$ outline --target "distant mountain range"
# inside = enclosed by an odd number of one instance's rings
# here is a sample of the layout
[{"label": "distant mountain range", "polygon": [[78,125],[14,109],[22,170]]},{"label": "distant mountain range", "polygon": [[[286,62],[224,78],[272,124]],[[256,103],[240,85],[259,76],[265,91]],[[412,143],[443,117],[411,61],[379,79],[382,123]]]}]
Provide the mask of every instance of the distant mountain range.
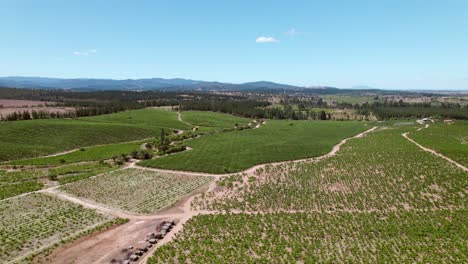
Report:
[{"label": "distant mountain range", "polygon": [[82,90],[178,90],[221,90],[232,91],[255,90],[303,90],[308,88],[265,81],[253,82],[238,84],[215,82],[211,82],[177,78],[175,79],[152,78],[146,79],[130,79],[124,80],[102,79],[71,79],[53,78],[31,77],[0,77],[0,87],[28,88],[45,89],[59,89]]},{"label": "distant mountain range", "polygon": [[62,89],[80,91],[124,90],[137,91],[166,90],[170,91],[179,90],[190,91],[238,91],[267,92],[278,93],[283,92],[293,93],[297,92],[304,93],[323,94],[376,92],[394,94],[395,92],[408,94],[409,93],[432,93],[435,91],[418,91],[414,90],[400,91],[387,91],[363,85],[355,86],[350,89],[342,89],[333,87],[323,86],[303,87],[264,81],[251,82],[239,84],[193,80],[178,78],[170,79],[158,78],[136,79],[117,80],[113,79],[96,79],[78,78],[74,79],[56,78],[32,77],[0,77],[0,87],[39,89]]}]

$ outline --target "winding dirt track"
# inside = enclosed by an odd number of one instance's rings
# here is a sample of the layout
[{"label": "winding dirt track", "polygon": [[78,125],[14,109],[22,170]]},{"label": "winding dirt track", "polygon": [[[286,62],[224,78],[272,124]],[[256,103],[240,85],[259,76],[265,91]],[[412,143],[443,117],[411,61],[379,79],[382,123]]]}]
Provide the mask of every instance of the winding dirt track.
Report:
[{"label": "winding dirt track", "polygon": [[461,169],[466,172],[468,172],[468,168],[457,162],[429,148],[423,146],[418,143],[412,139],[408,136],[409,132],[405,132],[407,133],[403,133],[402,136],[417,146],[424,151],[425,151],[432,154],[444,159],[449,162],[453,164]]},{"label": "winding dirt track", "polygon": [[[345,139],[341,140],[338,144],[334,145],[331,151],[323,155],[315,157],[302,159],[293,160],[276,162],[260,164],[254,166],[247,169],[243,171],[233,173],[221,174],[216,174],[200,172],[184,171],[163,169],[144,167],[138,165],[134,162],[130,163],[128,167],[149,170],[164,173],[171,173],[184,175],[199,176],[210,176],[216,178],[220,178],[225,176],[229,176],[239,174],[252,174],[257,170],[263,168],[267,166],[276,166],[285,164],[290,163],[309,162],[313,162],[318,161],[334,156],[340,150],[341,146],[351,139],[356,138],[360,138],[370,132],[374,131],[378,127],[372,127],[372,128],[356,135]],[[258,128],[259,124],[255,127]]]},{"label": "winding dirt track", "polygon": [[[80,260],[96,263],[108,263],[111,256],[116,254],[115,249],[117,247],[123,248],[130,239],[136,240],[135,236],[145,234],[150,227],[153,227],[162,220],[176,220],[177,224],[174,228],[147,253],[137,263],[145,263],[156,249],[173,240],[176,234],[183,230],[184,224],[193,217],[197,215],[214,214],[223,213],[218,211],[192,210],[190,205],[193,200],[200,192],[200,190],[192,192],[174,205],[154,215],[140,215],[127,212],[88,200],[76,197],[60,191],[55,187],[38,191],[51,195],[79,204],[85,207],[94,209],[100,212],[123,218],[127,218],[130,220],[127,224],[120,226],[86,237],[57,249],[52,254],[51,263],[63,263],[64,260],[70,259],[74,259],[76,263],[87,263]],[[342,140],[331,149],[331,151],[321,156],[290,161],[286,161],[262,164],[256,165],[241,172],[225,174],[216,174],[197,172],[168,170],[153,168],[143,167],[136,165],[136,161],[132,161],[122,169],[134,168],[164,173],[194,176],[207,176],[216,179],[226,176],[239,174],[252,175],[259,169],[268,166],[276,166],[289,163],[304,162],[316,162],[334,156],[347,141],[354,138],[360,138],[378,128],[373,127],[363,132]],[[401,135],[423,150],[442,158],[462,169],[468,171],[466,167],[431,149],[424,147],[408,137],[409,131]],[[205,192],[211,192],[216,186],[216,181],[213,180]],[[257,212],[235,211],[229,213],[263,214],[268,212]],[[98,254],[104,250],[109,250],[105,254],[106,258]],[[183,122],[180,114],[178,111],[178,119]],[[86,257],[82,258],[83,252],[86,252]],[[423,128],[428,128],[428,124]],[[302,212],[300,211],[290,211],[293,212]],[[259,128],[258,124],[255,128]]]},{"label": "winding dirt track", "polygon": [[185,121],[185,120],[182,119],[182,116],[180,111],[178,111],[177,114],[178,121],[182,122],[192,127],[194,127],[194,125],[190,123]]},{"label": "winding dirt track", "polygon": [[[108,232],[113,234],[117,232],[118,239],[114,240],[108,238],[107,231],[101,232],[95,235],[88,236],[63,247],[56,249],[51,256],[50,263],[62,263],[66,259],[74,259],[76,263],[86,263],[79,260],[82,259],[89,262],[99,251],[111,248],[113,243],[118,247],[124,245],[122,241],[129,234],[130,230],[137,233],[134,229],[133,225],[150,225],[154,227],[157,220],[169,219],[170,220],[176,220],[177,225],[145,255],[138,263],[144,263],[155,249],[171,241],[177,233],[181,231],[185,223],[194,216],[204,214],[211,214],[222,213],[217,211],[210,211],[192,210],[190,206],[192,201],[199,192],[194,191],[173,206],[154,215],[139,215],[114,208],[85,199],[76,197],[60,191],[55,187],[39,191],[39,192],[53,195],[65,200],[76,203],[88,208],[94,209],[102,213],[109,214],[117,217],[126,218],[131,221],[121,227],[112,228]],[[252,175],[258,169],[268,166],[276,166],[288,163],[311,161],[317,161],[334,156],[347,141],[354,138],[360,138],[378,127],[374,127],[356,135],[342,140],[333,147],[331,151],[321,156],[297,160],[277,162],[257,165],[240,172],[227,174],[216,174],[193,172],[167,170],[143,167],[136,165],[136,161],[132,161],[128,164],[123,169],[135,168],[163,173],[178,174],[194,176],[206,176],[218,179],[221,177],[243,173],[241,174]],[[96,263],[104,263],[109,261],[110,252],[106,252],[106,258],[95,259]],[[216,186],[216,181],[213,179],[205,193],[213,190]],[[138,231],[140,235],[145,234],[146,229]],[[82,257],[84,251],[89,257]],[[249,212],[252,214],[261,212]],[[255,128],[260,128],[258,124]]]}]

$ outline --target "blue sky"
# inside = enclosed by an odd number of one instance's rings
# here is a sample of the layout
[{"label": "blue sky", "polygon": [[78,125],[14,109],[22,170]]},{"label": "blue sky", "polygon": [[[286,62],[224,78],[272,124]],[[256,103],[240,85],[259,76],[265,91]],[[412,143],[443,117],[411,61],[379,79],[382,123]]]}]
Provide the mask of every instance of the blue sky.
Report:
[{"label": "blue sky", "polygon": [[159,1],[49,0],[1,0],[0,8],[0,76],[21,76],[109,78],[117,79],[158,77],[171,78],[175,77],[236,83],[263,80],[306,86],[325,85],[340,87],[351,87],[355,85],[367,85],[379,88],[402,89],[468,89],[468,0],[381,0],[377,1],[341,0],[314,1],[236,0]]}]

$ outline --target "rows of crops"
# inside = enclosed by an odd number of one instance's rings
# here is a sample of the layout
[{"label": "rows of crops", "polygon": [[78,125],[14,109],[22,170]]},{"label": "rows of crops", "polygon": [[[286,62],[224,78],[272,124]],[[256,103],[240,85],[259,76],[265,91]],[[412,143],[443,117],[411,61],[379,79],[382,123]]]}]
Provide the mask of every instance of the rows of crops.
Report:
[{"label": "rows of crops", "polygon": [[199,209],[220,210],[245,210],[245,213],[218,215],[202,215],[191,219],[174,241],[158,249],[148,263],[239,263],[239,259],[244,263],[452,263],[466,263],[468,253],[467,247],[466,194],[468,187],[468,174],[444,160],[423,151],[402,137],[401,132],[416,131],[414,127],[394,127],[379,130],[359,139],[352,140],[343,146],[336,156],[314,163],[299,163],[260,169],[254,176],[241,174],[221,178],[217,190],[195,200],[193,206]]},{"label": "rows of crops", "polygon": [[210,182],[213,178],[209,177],[184,176],[180,175],[166,174],[146,170],[134,169],[125,169],[106,174],[99,177],[91,178],[61,187],[61,189],[74,195],[95,201],[113,207],[128,211],[146,214],[153,213],[160,209],[173,203],[183,196]]},{"label": "rows of crops", "polygon": [[143,161],[139,165],[169,169],[215,173],[237,172],[258,164],[317,156],[329,152],[333,146],[343,139],[357,134],[371,128],[367,123],[361,122],[301,121],[269,120],[266,124],[257,129],[238,131],[208,135],[186,142],[193,150],[161,158]]},{"label": "rows of crops", "polygon": [[13,198],[8,200],[0,201],[0,259],[6,262],[28,254],[43,247],[57,242],[75,233],[104,222],[111,220],[110,217],[102,215],[78,205],[68,202],[43,194],[30,194],[25,196]]},{"label": "rows of crops", "polygon": [[222,113],[205,111],[186,111],[182,112],[182,116],[183,120],[195,126],[203,127],[216,128],[231,128],[236,125],[245,125],[251,121],[250,119],[239,117],[234,116]]},{"label": "rows of crops", "polygon": [[114,123],[118,123],[133,124],[143,126],[154,126],[159,128],[174,129],[180,129],[184,130],[192,128],[191,126],[178,120],[176,112],[160,109],[152,109],[148,108],[146,109],[142,109],[123,112],[116,113],[107,115],[103,115],[88,117],[80,118],[83,120],[95,122]]},{"label": "rows of crops", "polygon": [[410,134],[410,137],[423,146],[430,148],[468,167],[468,121],[457,120],[456,122],[447,124],[437,123],[439,124],[431,124],[429,128],[423,129]]},{"label": "rows of crops", "polygon": [[394,210],[398,209],[460,207],[466,205],[465,193],[468,188],[468,175],[460,169],[442,159],[421,150],[400,135],[409,128],[394,128],[371,133],[362,138],[349,141],[335,156],[316,163],[299,163],[281,166],[269,167],[257,171],[256,175],[249,178],[238,175],[225,178],[217,184],[222,187],[217,193],[213,193],[211,199],[197,200],[196,205],[204,209],[236,209],[254,211],[287,210],[345,211],[368,210]]},{"label": "rows of crops", "polygon": [[73,164],[62,166],[53,167],[45,169],[37,169],[29,168],[21,170],[9,171],[0,171],[0,200],[18,195],[23,193],[30,192],[42,189],[44,186],[44,182],[52,183],[56,181],[60,184],[72,182],[87,178],[102,173],[114,170],[118,168],[118,166],[114,166],[106,163],[85,163],[81,164]]},{"label": "rows of crops", "polygon": [[103,144],[118,143],[152,137],[159,135],[161,128],[168,129],[187,129],[191,127],[183,122],[178,121],[176,113],[169,111],[153,109],[144,109],[74,120],[59,119],[49,120],[32,120],[13,122],[8,122],[0,126],[0,161],[14,160],[35,157],[73,149],[83,147]]},{"label": "rows of crops", "polygon": [[140,141],[136,141],[98,146],[94,146],[80,149],[73,152],[61,155],[28,159],[14,161],[7,163],[13,165],[33,165],[37,166],[50,165],[56,165],[80,162],[87,161],[94,161],[110,159],[114,156],[118,156],[122,154],[127,154],[135,150],[139,150],[141,144],[149,140],[144,140]]},{"label": "rows of crops", "polygon": [[38,181],[38,179],[43,177],[47,177],[47,171],[23,171],[9,172],[0,170],[0,200],[22,194],[23,193],[35,191],[42,189],[44,185],[43,183]]},{"label": "rows of crops", "polygon": [[316,263],[466,263],[468,251],[466,246],[467,236],[466,210],[441,210],[439,211],[351,213],[347,212],[335,213],[279,213],[250,215],[246,214],[226,215],[204,215],[193,218],[185,225],[181,234],[172,242],[158,249],[148,263]]}]

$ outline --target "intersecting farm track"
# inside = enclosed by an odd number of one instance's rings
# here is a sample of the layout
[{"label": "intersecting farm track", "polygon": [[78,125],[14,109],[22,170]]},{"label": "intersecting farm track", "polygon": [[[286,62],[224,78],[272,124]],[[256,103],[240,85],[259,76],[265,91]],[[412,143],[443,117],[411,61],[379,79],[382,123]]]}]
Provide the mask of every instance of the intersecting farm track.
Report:
[{"label": "intersecting farm track", "polygon": [[[197,215],[210,214],[219,214],[224,212],[219,211],[195,210],[191,208],[191,204],[195,197],[202,192],[211,192],[216,186],[216,180],[226,176],[242,174],[248,176],[254,175],[256,170],[269,166],[278,166],[283,164],[301,162],[316,162],[336,155],[342,145],[346,143],[350,139],[362,137],[378,128],[378,127],[373,127],[365,131],[352,137],[344,139],[334,146],[331,151],[321,156],[297,160],[270,163],[257,165],[238,173],[220,174],[201,173],[186,171],[177,171],[143,167],[136,165],[136,161],[129,162],[122,170],[131,168],[135,168],[163,173],[193,176],[203,176],[215,178],[207,188],[196,190],[184,197],[174,205],[153,215],[141,215],[114,208],[62,192],[56,187],[45,189],[37,192],[49,194],[71,202],[79,204],[85,207],[94,209],[100,212],[122,218],[126,218],[131,221],[125,225],[127,229],[135,228],[135,225],[149,224],[154,226],[154,221],[163,220],[176,220],[177,224],[172,231],[156,244],[139,262],[143,263],[151,256],[155,249],[171,241],[177,233],[181,231],[188,220]],[[423,150],[444,159],[462,169],[468,171],[466,167],[452,160],[433,150],[424,147],[408,137],[409,132],[405,132],[402,136]],[[80,243],[86,243],[87,239],[96,239],[92,236],[88,238],[85,237],[70,247],[75,247],[80,248]],[[258,214],[269,213],[257,211],[253,212],[237,211],[231,211],[230,213]],[[51,263],[60,263],[53,259]],[[303,211],[287,211],[293,213]],[[111,230],[108,232],[116,232]],[[93,177],[100,177],[98,175]]]},{"label": "intersecting farm track", "polygon": [[[144,263],[154,250],[172,240],[176,234],[182,230],[185,223],[194,216],[202,214],[214,214],[223,213],[218,211],[194,210],[190,206],[194,198],[199,194],[199,190],[193,192],[185,197],[180,201],[170,208],[162,211],[154,215],[141,215],[128,212],[101,204],[85,199],[76,197],[67,193],[62,192],[55,187],[42,190],[40,192],[56,196],[62,199],[79,204],[85,207],[94,209],[103,213],[113,215],[117,217],[126,218],[130,220],[126,225],[141,225],[145,220],[149,224],[154,224],[152,221],[160,219],[160,220],[167,219],[176,220],[177,224],[172,231],[161,240],[139,262]],[[283,164],[294,162],[302,162],[306,161],[313,162],[334,156],[339,150],[342,145],[352,138],[359,138],[376,129],[378,127],[374,127],[366,131],[352,137],[342,140],[332,148],[330,152],[318,157],[289,161],[277,162],[257,165],[241,172],[228,174],[214,174],[193,172],[165,170],[154,168],[147,168],[136,165],[136,161],[132,161],[128,164],[123,169],[135,168],[164,173],[168,173],[191,176],[204,176],[216,179],[226,176],[238,174],[253,175],[257,170],[267,166],[277,166]],[[215,180],[203,191],[208,192],[213,190],[216,186]],[[80,241],[75,246],[80,249],[80,243],[86,243],[86,239]],[[249,213],[263,213],[261,212],[246,212]],[[94,239],[92,236],[88,239]],[[54,261],[52,258],[52,262],[59,263]],[[235,213],[242,213],[240,212],[232,212]]]}]

